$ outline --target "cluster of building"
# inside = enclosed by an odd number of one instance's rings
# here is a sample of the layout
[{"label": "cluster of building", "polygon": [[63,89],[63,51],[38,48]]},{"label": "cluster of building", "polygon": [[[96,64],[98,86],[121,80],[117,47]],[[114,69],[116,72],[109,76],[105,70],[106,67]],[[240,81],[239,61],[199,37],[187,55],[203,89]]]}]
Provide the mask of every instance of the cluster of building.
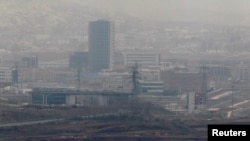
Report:
[{"label": "cluster of building", "polygon": [[[198,65],[196,71],[190,71],[188,66],[170,61],[163,60],[160,52],[152,51],[153,52],[137,50],[120,52],[115,49],[115,38],[114,23],[106,20],[97,20],[89,23],[88,40],[88,51],[79,51],[75,52],[69,56],[69,62],[67,67],[57,67],[51,68],[41,67],[38,62],[38,58],[34,56],[22,58],[16,66],[12,67],[0,67],[0,80],[2,88],[8,84],[14,85],[18,88],[50,88],[73,88],[82,91],[108,92],[125,93],[129,94],[135,91],[140,94],[151,94],[172,95],[187,94],[188,104],[191,109],[201,108],[206,99],[206,93],[217,88],[225,87],[232,83],[232,72],[233,70],[231,66],[208,64],[202,65]],[[80,95],[83,93],[66,93],[57,91],[55,97],[49,93],[42,93],[35,89],[32,93],[33,104],[51,104],[50,99],[55,104],[83,104],[85,100],[89,98],[89,92],[84,94],[84,99]],[[248,69],[245,65],[241,64],[238,69],[240,82],[248,82]],[[106,104],[110,97],[105,97],[101,99],[106,99]],[[94,99],[92,97],[88,99]]]}]

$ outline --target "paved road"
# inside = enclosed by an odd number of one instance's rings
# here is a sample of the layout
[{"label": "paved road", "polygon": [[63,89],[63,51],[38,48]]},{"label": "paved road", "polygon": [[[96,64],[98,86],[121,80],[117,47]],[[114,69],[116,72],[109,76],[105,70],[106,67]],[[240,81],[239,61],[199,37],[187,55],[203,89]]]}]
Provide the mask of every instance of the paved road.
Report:
[{"label": "paved road", "polygon": [[70,120],[76,118],[84,119],[88,119],[100,117],[116,116],[118,116],[122,114],[120,113],[108,113],[104,114],[100,114],[92,115],[87,115],[75,117],[67,118],[49,119],[43,120],[32,121],[20,122],[12,123],[0,124],[0,128],[2,127],[6,127],[21,126],[29,125],[38,124],[45,123],[56,122]]}]

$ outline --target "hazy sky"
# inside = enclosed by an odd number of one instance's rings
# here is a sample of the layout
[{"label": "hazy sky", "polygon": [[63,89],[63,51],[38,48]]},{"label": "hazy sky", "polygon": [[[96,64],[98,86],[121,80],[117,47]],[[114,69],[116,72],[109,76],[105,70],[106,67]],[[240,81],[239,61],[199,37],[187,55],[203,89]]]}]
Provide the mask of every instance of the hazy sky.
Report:
[{"label": "hazy sky", "polygon": [[204,22],[224,24],[237,24],[250,25],[250,0],[82,0],[82,3],[90,7],[96,8],[100,10],[104,10],[112,12],[117,12],[117,11],[128,14],[133,16],[151,19],[167,21],[191,21]]}]

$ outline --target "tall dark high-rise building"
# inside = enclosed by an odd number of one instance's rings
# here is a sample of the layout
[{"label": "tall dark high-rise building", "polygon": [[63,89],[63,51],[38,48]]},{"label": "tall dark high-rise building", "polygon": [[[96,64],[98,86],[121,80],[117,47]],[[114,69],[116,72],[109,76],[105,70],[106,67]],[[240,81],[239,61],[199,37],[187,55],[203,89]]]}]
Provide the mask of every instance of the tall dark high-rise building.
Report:
[{"label": "tall dark high-rise building", "polygon": [[89,69],[92,71],[98,72],[102,70],[103,69],[112,69],[113,65],[113,60],[114,40],[114,26],[112,22],[104,20],[96,20],[98,21],[93,21],[89,23],[89,36],[88,41],[89,39]]}]

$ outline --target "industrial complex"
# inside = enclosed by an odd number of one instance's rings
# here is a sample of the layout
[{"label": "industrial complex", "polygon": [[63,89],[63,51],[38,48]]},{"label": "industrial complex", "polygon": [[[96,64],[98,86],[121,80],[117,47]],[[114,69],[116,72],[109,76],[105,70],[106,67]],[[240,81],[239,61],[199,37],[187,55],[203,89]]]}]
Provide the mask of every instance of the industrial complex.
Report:
[{"label": "industrial complex", "polygon": [[[64,21],[55,22],[58,18],[52,17],[50,23],[57,23],[50,29],[39,29],[41,25],[35,26],[40,30],[36,33],[20,30],[24,34],[31,34],[24,39],[21,33],[16,40],[22,40],[15,44],[5,45],[13,34],[3,34],[3,44],[13,50],[0,49],[0,140],[7,141],[42,141],[46,140],[55,141],[78,141],[82,140],[93,141],[137,141],[141,140],[146,141],[166,140],[173,141],[207,141],[207,124],[244,124],[249,123],[250,113],[250,81],[249,77],[250,71],[249,56],[245,51],[234,53],[218,49],[220,45],[230,46],[223,42],[219,44],[219,40],[228,41],[241,40],[233,44],[236,46],[238,42],[242,41],[245,49],[248,44],[240,33],[250,36],[247,29],[199,25],[191,26],[184,24],[160,24],[156,26],[152,23],[142,22],[136,18],[132,18],[133,22],[123,19],[119,16],[116,21],[104,16],[92,16],[86,15],[73,18],[74,12],[65,17],[74,22],[68,25],[61,25]],[[74,29],[77,23],[81,25],[81,33]],[[228,36],[229,32],[236,32],[238,36],[234,37]],[[83,18],[88,20],[83,24],[78,20]],[[24,51],[30,46],[32,51]],[[6,31],[0,25],[0,31]],[[80,9],[72,8],[80,13]],[[52,34],[44,34],[51,30]],[[214,51],[208,47],[215,47]],[[18,31],[13,31],[14,36]],[[20,46],[21,49],[13,48]],[[205,46],[203,49],[198,46]],[[244,58],[239,57],[243,54]]]}]

